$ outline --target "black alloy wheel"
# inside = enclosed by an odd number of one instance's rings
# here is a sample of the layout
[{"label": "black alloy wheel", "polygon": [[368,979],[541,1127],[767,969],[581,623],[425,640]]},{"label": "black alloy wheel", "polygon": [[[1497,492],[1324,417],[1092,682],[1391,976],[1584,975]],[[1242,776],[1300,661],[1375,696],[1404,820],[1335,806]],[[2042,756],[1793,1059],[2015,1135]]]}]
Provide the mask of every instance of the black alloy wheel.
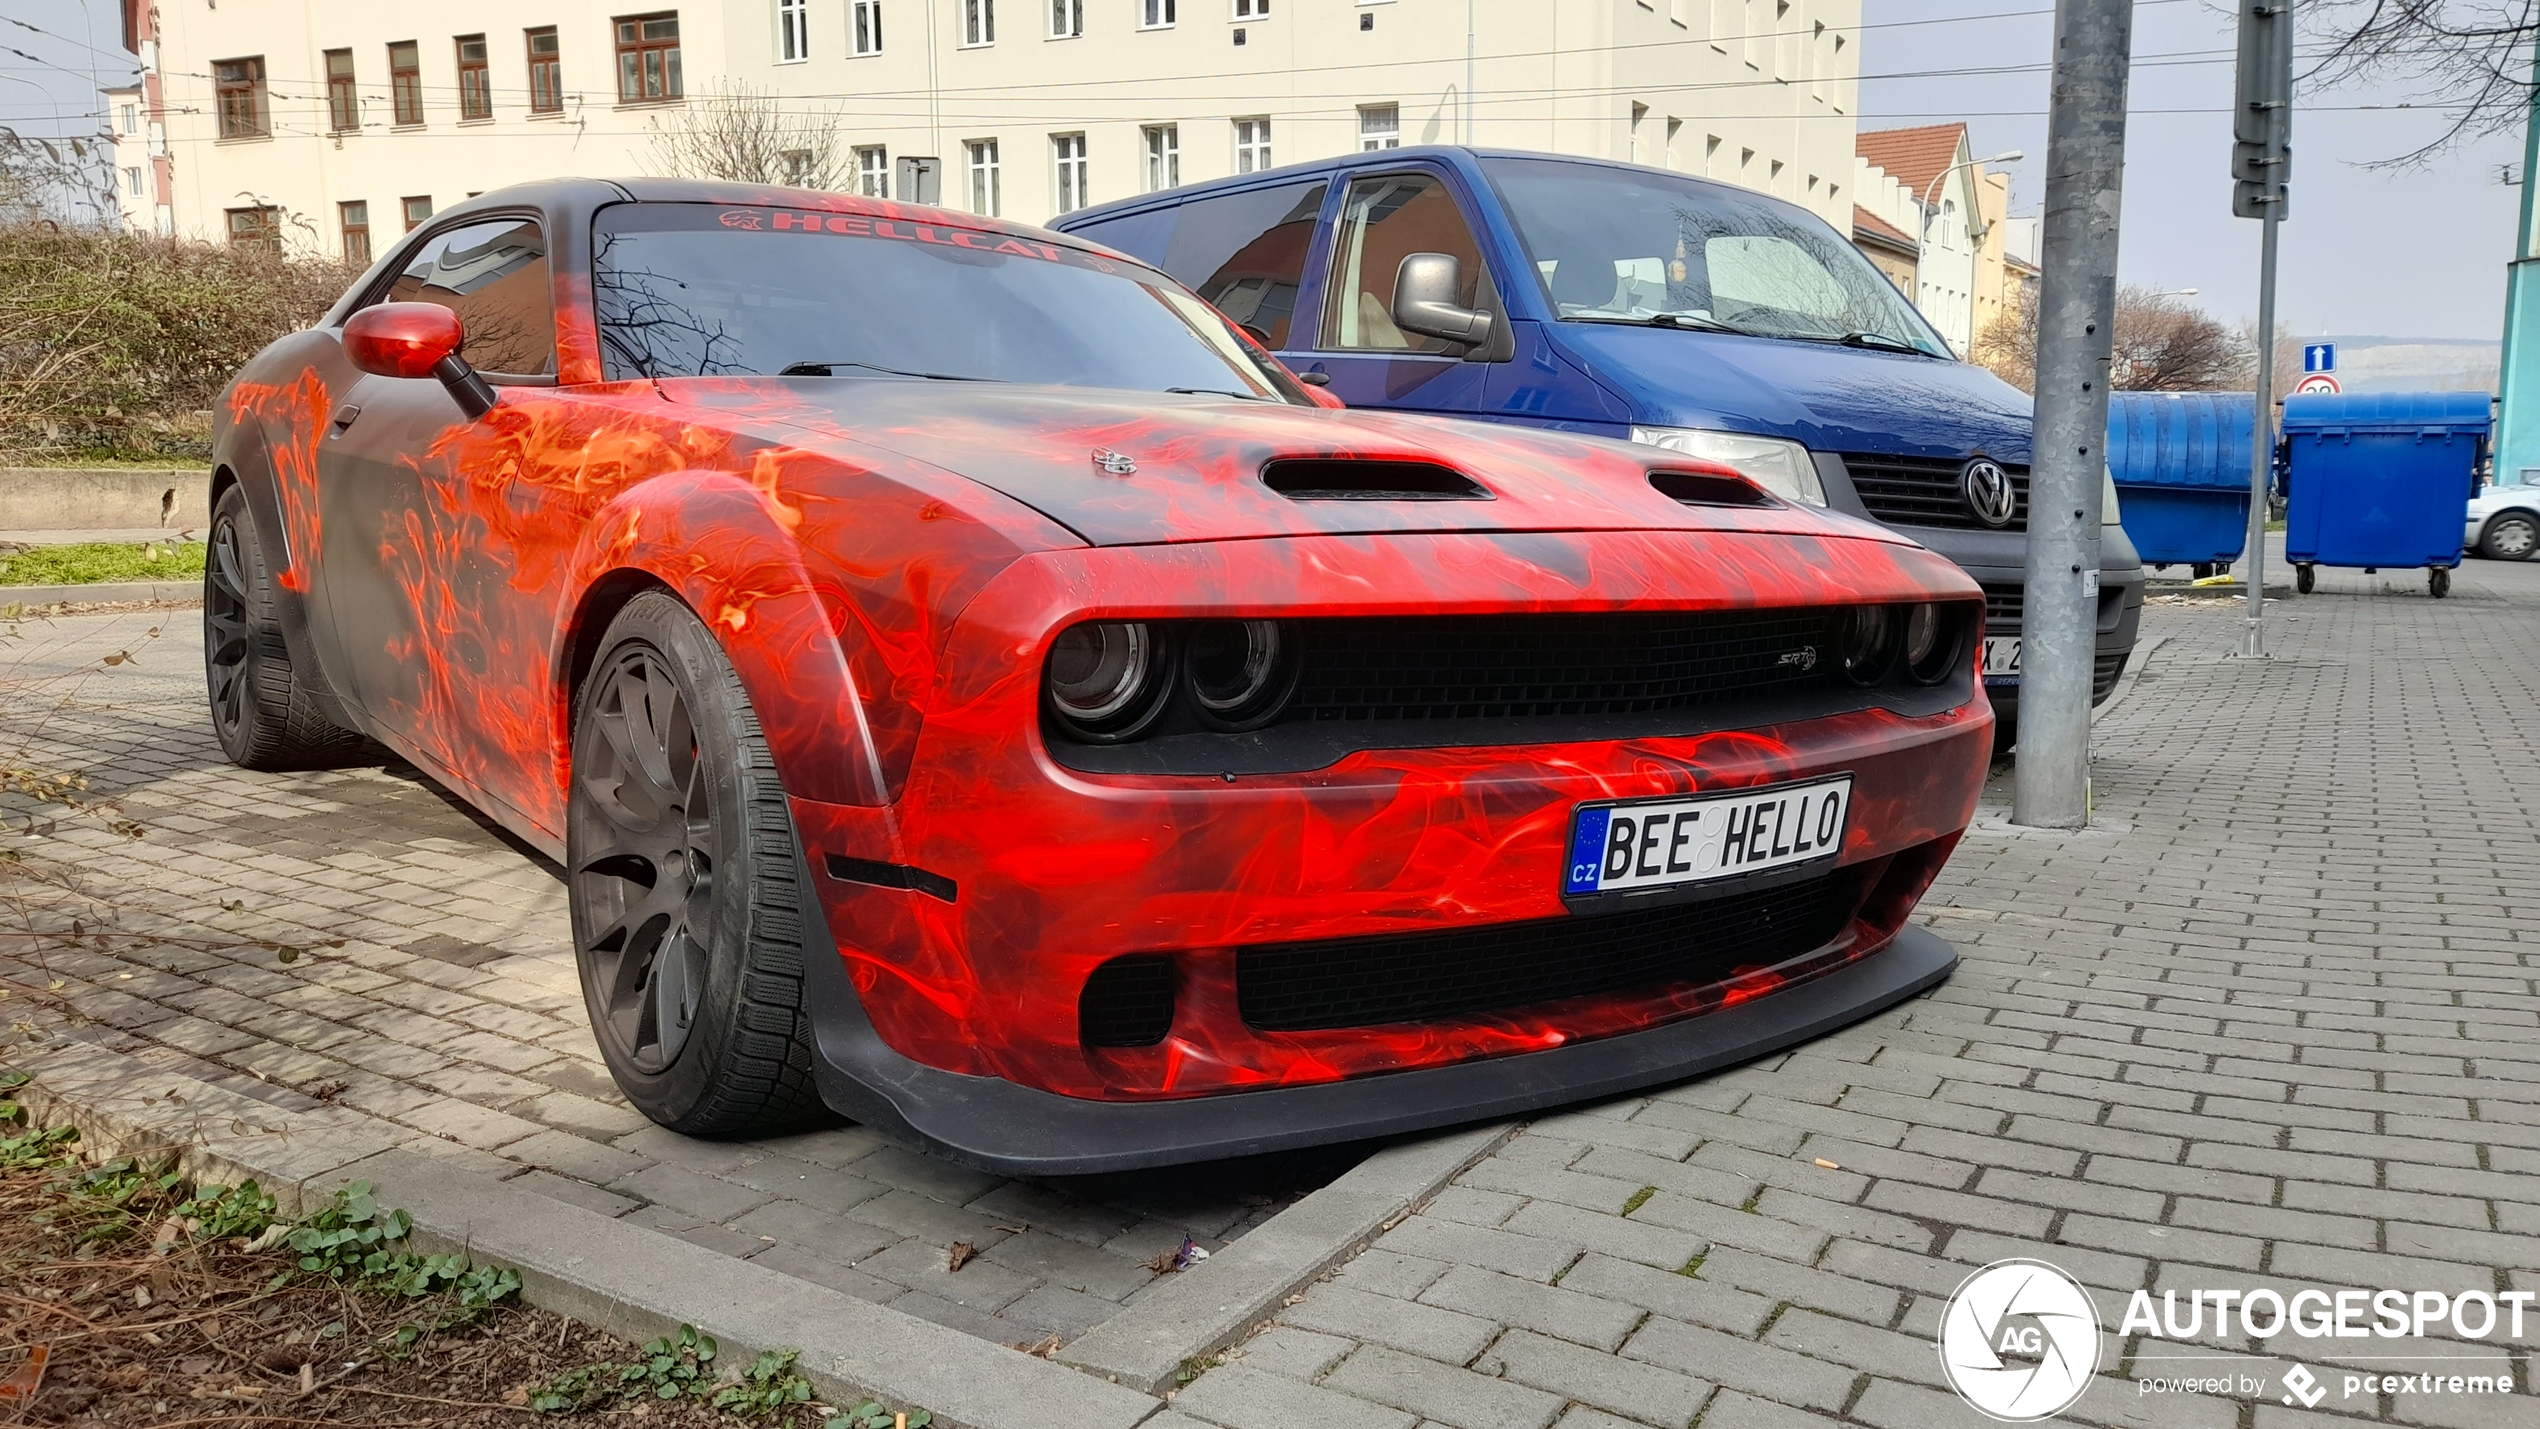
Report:
[{"label": "black alloy wheel", "polygon": [[637,595],[613,621],[577,696],[567,817],[568,890],[579,973],[596,1040],[616,1082],[638,1110],[665,1127],[694,1135],[740,1134],[804,1125],[825,1115],[810,1074],[810,1038],[802,1003],[804,937],[802,861],[773,761],[740,681],[704,623],[667,591]]},{"label": "black alloy wheel", "polygon": [[342,725],[312,689],[314,675],[298,668],[280,624],[272,571],[242,486],[232,483],[215,502],[204,576],[204,643],[207,702],[216,737],[226,757],[241,767],[259,770],[303,769],[341,763],[366,755],[364,739]]}]

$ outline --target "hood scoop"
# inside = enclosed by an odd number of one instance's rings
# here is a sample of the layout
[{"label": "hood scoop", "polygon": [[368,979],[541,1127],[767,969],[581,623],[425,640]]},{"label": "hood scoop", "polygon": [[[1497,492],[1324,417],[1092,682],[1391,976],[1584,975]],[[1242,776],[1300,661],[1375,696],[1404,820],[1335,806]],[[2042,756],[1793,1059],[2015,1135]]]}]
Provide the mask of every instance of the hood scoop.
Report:
[{"label": "hood scoop", "polygon": [[1454,468],[1434,462],[1317,457],[1276,459],[1264,465],[1260,478],[1270,489],[1296,501],[1413,501],[1494,500],[1491,491]]},{"label": "hood scoop", "polygon": [[1661,469],[1648,472],[1650,485],[1660,493],[1682,504],[1694,506],[1767,507],[1781,504],[1775,498],[1743,477],[1723,473]]}]

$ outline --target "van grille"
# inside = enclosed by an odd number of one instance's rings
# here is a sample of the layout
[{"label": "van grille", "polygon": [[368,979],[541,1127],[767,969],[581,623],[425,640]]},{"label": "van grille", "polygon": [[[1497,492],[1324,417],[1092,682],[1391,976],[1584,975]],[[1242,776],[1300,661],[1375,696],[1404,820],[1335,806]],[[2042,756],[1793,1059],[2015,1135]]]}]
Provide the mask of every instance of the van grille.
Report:
[{"label": "van grille", "polygon": [[1975,516],[1965,502],[1959,481],[1968,459],[1940,459],[1846,453],[1841,458],[1867,513],[1882,522],[1938,528],[2025,531],[2030,477],[2028,467],[2002,464],[2017,494],[2013,518],[2005,528],[1990,528]]}]

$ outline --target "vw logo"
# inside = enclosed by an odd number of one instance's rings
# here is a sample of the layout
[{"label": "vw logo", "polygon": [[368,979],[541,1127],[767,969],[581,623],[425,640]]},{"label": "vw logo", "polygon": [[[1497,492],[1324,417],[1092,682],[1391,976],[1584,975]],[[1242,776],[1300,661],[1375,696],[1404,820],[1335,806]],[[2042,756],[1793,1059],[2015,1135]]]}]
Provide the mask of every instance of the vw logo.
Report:
[{"label": "vw logo", "polygon": [[1092,454],[1093,464],[1102,472],[1115,476],[1126,476],[1135,474],[1138,468],[1134,459],[1126,454],[1107,448],[1096,448]]},{"label": "vw logo", "polygon": [[2016,513],[2017,493],[2008,472],[1990,459],[1978,458],[1965,465],[1960,480],[1963,498],[1970,512],[1986,526],[1998,529],[2008,526]]},{"label": "vw logo", "polygon": [[2093,1302],[2078,1282],[2059,1268],[2036,1260],[2010,1259],[1990,1264],[1964,1280],[1943,1310],[1938,1346],[1948,1382],[1968,1404],[1991,1419],[2024,1424],[2055,1416],[2078,1400],[2089,1386],[2100,1356],[2100,1324]]}]

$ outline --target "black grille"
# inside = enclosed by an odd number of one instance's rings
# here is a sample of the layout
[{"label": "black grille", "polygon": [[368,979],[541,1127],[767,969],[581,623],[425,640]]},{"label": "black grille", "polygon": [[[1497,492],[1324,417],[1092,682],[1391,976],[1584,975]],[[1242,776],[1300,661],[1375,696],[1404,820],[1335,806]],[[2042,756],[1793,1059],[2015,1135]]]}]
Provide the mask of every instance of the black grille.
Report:
[{"label": "black grille", "polygon": [[1175,1010],[1174,974],[1170,958],[1158,955],[1135,955],[1115,958],[1098,967],[1088,979],[1080,996],[1080,1039],[1087,1047],[1140,1047],[1157,1045],[1169,1033]]},{"label": "black grille", "polygon": [[1987,583],[1983,585],[1986,608],[1986,619],[1989,627],[1998,625],[2016,628],[2021,624],[2024,612],[2024,586]]},{"label": "black grille", "polygon": [[1285,718],[1292,720],[1407,720],[1621,714],[1670,711],[1752,694],[1816,687],[1837,678],[1834,610],[1389,618],[1315,621],[1306,630],[1300,682]]},{"label": "black grille", "polygon": [[1860,878],[1848,869],[1805,882],[1705,901],[1601,917],[1566,917],[1448,932],[1239,949],[1237,956],[1238,1002],[1245,1024],[1264,1031],[1294,1031],[1428,1021],[1511,1010],[1560,999],[1719,981],[1740,965],[1781,963],[1827,944],[1844,930],[1860,902]]},{"label": "black grille", "polygon": [[2130,656],[2130,652],[2098,655],[2095,660],[2092,702],[2096,704],[2108,699],[2120,679]]},{"label": "black grille", "polygon": [[[1967,506],[1960,482],[1965,459],[1934,459],[1846,453],[1841,457],[1855,489],[1869,515],[1884,522],[1955,529],[1990,529]],[[2028,468],[2003,464],[2016,493],[2014,516],[2004,530],[2025,531],[2029,488]]]}]

